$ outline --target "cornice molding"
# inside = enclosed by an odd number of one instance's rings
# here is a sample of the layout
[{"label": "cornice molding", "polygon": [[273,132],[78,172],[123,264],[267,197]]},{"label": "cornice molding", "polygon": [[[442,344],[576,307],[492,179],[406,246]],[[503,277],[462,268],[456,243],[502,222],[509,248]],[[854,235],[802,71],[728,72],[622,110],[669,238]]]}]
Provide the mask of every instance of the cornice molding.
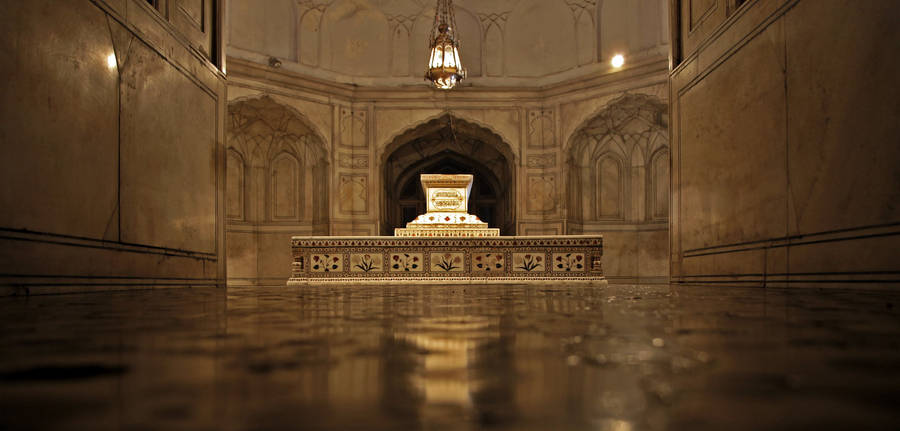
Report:
[{"label": "cornice molding", "polygon": [[327,97],[345,99],[348,103],[367,102],[392,103],[417,102],[432,102],[443,105],[454,102],[476,102],[529,101],[540,102],[592,90],[621,86],[622,90],[667,82],[669,74],[669,62],[666,56],[657,56],[638,63],[629,65],[615,72],[592,73],[550,85],[538,86],[482,86],[477,83],[459,87],[451,91],[435,90],[426,84],[403,86],[362,86],[331,81],[304,75],[288,70],[274,68],[254,62],[238,58],[228,57],[228,78],[237,82],[246,81],[256,81],[292,90],[316,94]]}]

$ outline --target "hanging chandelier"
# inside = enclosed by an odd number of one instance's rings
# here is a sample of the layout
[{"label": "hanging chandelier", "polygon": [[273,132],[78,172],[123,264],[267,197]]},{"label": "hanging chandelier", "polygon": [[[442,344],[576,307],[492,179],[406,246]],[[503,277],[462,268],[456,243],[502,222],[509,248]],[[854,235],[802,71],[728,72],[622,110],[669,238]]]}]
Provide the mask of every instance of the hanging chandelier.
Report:
[{"label": "hanging chandelier", "polygon": [[437,0],[436,12],[429,42],[429,62],[424,79],[431,81],[437,89],[447,90],[451,89],[460,81],[466,78],[466,72],[460,61],[456,22],[451,0]]}]

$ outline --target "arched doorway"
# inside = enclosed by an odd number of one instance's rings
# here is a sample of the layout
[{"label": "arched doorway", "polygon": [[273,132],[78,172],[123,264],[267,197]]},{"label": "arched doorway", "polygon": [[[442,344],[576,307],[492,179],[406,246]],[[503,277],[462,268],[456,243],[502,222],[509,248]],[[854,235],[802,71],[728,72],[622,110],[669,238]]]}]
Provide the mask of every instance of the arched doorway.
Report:
[{"label": "arched doorway", "polygon": [[514,158],[508,146],[497,134],[475,124],[447,114],[401,134],[389,145],[384,158],[384,198],[382,208],[382,235],[393,235],[394,228],[402,227],[417,215],[425,212],[425,198],[419,182],[419,173],[473,174],[475,178],[469,203],[469,212],[478,216],[492,227],[498,227],[503,235],[515,235],[514,174]]}]

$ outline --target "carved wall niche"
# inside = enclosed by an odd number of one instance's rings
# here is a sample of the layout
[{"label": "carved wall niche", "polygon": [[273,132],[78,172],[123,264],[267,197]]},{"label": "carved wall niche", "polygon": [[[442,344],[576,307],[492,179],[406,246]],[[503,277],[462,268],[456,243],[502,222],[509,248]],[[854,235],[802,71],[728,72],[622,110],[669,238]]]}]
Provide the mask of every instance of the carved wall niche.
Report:
[{"label": "carved wall niche", "polygon": [[496,13],[486,13],[478,14],[484,33],[484,56],[485,75],[490,76],[502,76],[504,73],[504,35],[506,24],[510,11]]},{"label": "carved wall niche", "polygon": [[299,61],[303,64],[314,67],[319,65],[320,59],[319,49],[321,41],[321,22],[326,6],[327,5],[308,0],[298,0],[299,25],[298,38],[298,55]]},{"label": "carved wall niche", "polygon": [[648,198],[648,208],[650,208],[650,215],[655,220],[667,220],[669,215],[670,175],[670,162],[668,148],[663,148],[656,151],[651,158],[648,184],[649,184],[650,192]]},{"label": "carved wall niche", "polygon": [[592,187],[584,187],[583,198],[593,198],[596,207],[592,213],[585,213],[593,220],[624,220],[624,190],[625,182],[623,177],[624,167],[622,162],[615,155],[605,154],[597,159],[594,164]]},{"label": "carved wall niche", "polygon": [[575,26],[575,38],[578,64],[583,65],[590,64],[597,58],[596,49],[597,33],[594,18],[596,14],[596,0],[565,0],[573,15]]},{"label": "carved wall niche", "polygon": [[300,161],[290,153],[282,152],[273,159],[270,168],[269,199],[270,205],[269,210],[271,220],[299,220],[303,218],[303,199],[304,191],[300,179],[300,173],[303,168]]},{"label": "carved wall niche", "polygon": [[341,174],[339,181],[339,208],[341,213],[347,215],[364,215],[368,213],[368,176],[359,174]]},{"label": "carved wall niche", "polygon": [[327,182],[327,160],[323,142],[301,115],[265,96],[261,98],[234,102],[229,105],[228,141],[228,155],[226,167],[226,205],[228,218],[234,221],[255,223],[274,222],[321,223],[326,218],[328,201],[324,186]]},{"label": "carved wall niche", "polygon": [[238,151],[230,149],[227,151],[226,168],[226,184],[230,185],[226,189],[226,219],[230,220],[241,221],[245,218],[245,173],[246,169],[244,160]]},{"label": "carved wall niche", "polygon": [[[461,61],[463,65],[467,70],[467,77],[472,78],[483,76],[483,59],[482,55],[483,37],[483,28],[479,18],[465,7],[461,7],[455,3],[454,6],[460,37],[460,48]],[[414,73],[419,73],[417,69]],[[417,66],[422,63],[416,63]]]},{"label": "carved wall niche", "polygon": [[528,147],[533,148],[551,148],[556,146],[554,120],[554,113],[552,109],[540,109],[538,110],[531,110],[528,112],[527,137]]},{"label": "carved wall niche", "polygon": [[568,217],[574,222],[585,223],[608,221],[629,222],[665,221],[668,216],[668,122],[666,105],[654,96],[627,94],[611,102],[598,114],[586,122],[573,134],[568,151],[567,174]]},{"label": "carved wall niche", "polygon": [[342,146],[362,148],[367,147],[367,111],[363,109],[357,110],[343,107],[340,111],[339,129],[340,137],[339,141]]},{"label": "carved wall niche", "polygon": [[415,15],[399,15],[387,15],[388,22],[391,30],[391,51],[392,55],[391,66],[391,72],[392,76],[410,76],[410,41],[416,17]]}]

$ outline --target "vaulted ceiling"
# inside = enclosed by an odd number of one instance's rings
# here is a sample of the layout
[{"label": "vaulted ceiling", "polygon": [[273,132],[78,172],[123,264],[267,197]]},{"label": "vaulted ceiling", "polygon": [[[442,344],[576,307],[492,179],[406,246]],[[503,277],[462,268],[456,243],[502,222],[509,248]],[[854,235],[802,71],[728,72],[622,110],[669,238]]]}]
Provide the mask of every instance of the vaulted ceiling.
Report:
[{"label": "vaulted ceiling", "polygon": [[[518,86],[541,85],[576,78],[582,75],[610,71],[609,58],[618,53],[626,54],[629,64],[666,58],[668,51],[667,8],[665,0],[456,0],[455,5],[463,62],[469,73],[468,85],[493,86]],[[278,58],[285,69],[314,77],[363,85],[422,85],[428,40],[433,18],[435,0],[231,0],[229,4],[229,56],[267,64],[271,57]]]}]

